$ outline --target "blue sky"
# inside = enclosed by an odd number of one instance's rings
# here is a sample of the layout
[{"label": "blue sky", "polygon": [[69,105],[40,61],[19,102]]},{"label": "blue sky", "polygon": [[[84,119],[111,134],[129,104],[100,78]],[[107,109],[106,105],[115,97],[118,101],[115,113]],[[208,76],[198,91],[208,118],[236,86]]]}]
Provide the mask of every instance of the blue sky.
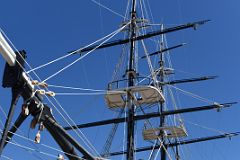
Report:
[{"label": "blue sky", "polygon": [[[239,85],[240,77],[238,73],[239,63],[240,21],[239,1],[235,0],[227,1],[208,0],[196,1],[187,0],[183,1],[179,0],[166,1],[158,0],[144,0],[151,7],[154,23],[164,22],[168,27],[185,23],[208,19],[213,20],[195,31],[191,29],[165,35],[169,46],[184,42],[189,43],[184,48],[174,50],[170,55],[173,66],[176,70],[176,79],[202,76],[207,75],[216,75],[220,77],[210,81],[176,86],[201,96],[209,100],[221,103],[239,101]],[[44,0],[36,2],[28,0],[22,1],[10,0],[1,2],[0,19],[0,26],[18,50],[25,49],[27,53],[27,60],[33,68],[67,54],[72,50],[80,48],[116,30],[123,21],[121,17],[97,5],[92,0],[50,1]],[[105,90],[108,82],[112,80],[112,74],[121,52],[121,47],[113,47],[115,48],[100,50],[92,53],[60,74],[48,81],[49,84]],[[55,96],[76,123],[81,123],[114,117],[116,112],[108,110],[104,102],[104,96]],[[193,159],[197,160],[204,159],[218,160],[227,159],[236,159],[240,156],[238,150],[240,143],[240,139],[236,137],[231,140],[225,139],[194,145],[188,145],[183,147],[182,159],[187,160]],[[238,104],[229,109],[226,109],[219,113],[212,111],[183,115],[183,119],[218,130],[226,132],[240,131],[238,123],[240,110]],[[82,130],[99,152],[111,127],[107,126],[102,128],[94,128]],[[38,153],[33,154],[9,144],[3,154],[13,159],[37,159],[36,155],[46,159],[55,159]],[[65,66],[77,59],[80,55],[75,55],[36,71],[42,80],[48,77]],[[96,0],[119,14],[124,15],[128,0]],[[220,134],[191,125],[186,122],[189,138]],[[182,108],[207,104],[183,95],[180,91],[178,105]],[[0,88],[0,105],[7,112],[10,101],[10,90]],[[21,144],[55,155],[59,153],[40,145],[34,145],[16,136],[15,140]],[[33,140],[37,130],[29,130],[30,116],[21,128],[25,136]],[[114,143],[113,151],[121,150],[121,145],[124,126],[120,125],[117,134],[117,139]],[[42,134],[42,143],[58,148],[48,133],[45,130]],[[140,140],[136,143],[139,147],[150,143],[143,143],[141,137],[142,124],[138,124],[137,133]],[[54,115],[64,127],[66,123],[53,108]],[[3,72],[4,60],[0,57],[0,76]],[[59,90],[51,87],[50,90],[58,92],[72,92],[68,90]],[[137,158],[147,159],[147,154],[142,153]],[[22,102],[20,100],[15,116],[17,116]],[[1,121],[5,120],[1,111],[0,113]],[[114,39],[123,38],[119,34]],[[139,61],[141,65],[146,66],[146,63]],[[146,70],[140,70],[145,75]],[[81,142],[74,133],[70,132]],[[120,159],[119,156],[112,159]]]}]

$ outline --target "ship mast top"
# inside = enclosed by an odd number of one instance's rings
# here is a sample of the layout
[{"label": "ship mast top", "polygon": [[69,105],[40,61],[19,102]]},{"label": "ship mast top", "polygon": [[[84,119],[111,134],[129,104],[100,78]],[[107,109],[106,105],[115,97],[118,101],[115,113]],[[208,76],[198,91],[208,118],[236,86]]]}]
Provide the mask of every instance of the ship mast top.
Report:
[{"label": "ship mast top", "polygon": [[[0,157],[4,147],[8,144],[19,128],[28,117],[32,115],[33,119],[31,126],[33,129],[37,124],[39,127],[35,141],[36,143],[40,143],[40,132],[45,126],[55,140],[68,158],[72,160],[86,159],[91,160],[99,160],[103,158],[96,157],[83,146],[76,141],[66,130],[113,124],[127,123],[127,145],[127,149],[122,151],[109,153],[110,145],[105,146],[108,156],[113,156],[122,154],[126,154],[126,160],[136,160],[135,152],[160,149],[160,156],[161,160],[167,160],[167,151],[170,147],[175,148],[176,159],[179,160],[178,149],[179,145],[189,144],[199,142],[215,139],[230,137],[239,135],[239,132],[231,133],[227,133],[215,136],[207,137],[203,137],[187,140],[179,140],[178,137],[183,137],[187,136],[185,128],[181,126],[168,126],[165,121],[167,116],[186,113],[224,108],[227,108],[236,103],[213,104],[206,106],[200,106],[188,108],[170,110],[164,109],[165,96],[164,98],[165,85],[169,85],[206,80],[216,78],[213,76],[170,81],[165,77],[173,71],[167,68],[164,61],[164,52],[186,45],[184,43],[171,47],[167,48],[164,43],[164,34],[190,28],[195,28],[209,21],[210,20],[206,20],[190,23],[168,28],[164,28],[163,23],[160,30],[150,32],[142,34],[139,30],[149,25],[139,25],[139,23],[145,23],[145,20],[137,17],[137,0],[131,0],[132,7],[131,8],[129,21],[121,28],[127,30],[128,34],[128,38],[97,44],[82,48],[71,52],[71,54],[79,54],[82,56],[85,52],[120,45],[128,44],[129,49],[125,74],[125,80],[118,80],[110,83],[117,83],[118,88],[113,88],[109,87],[105,96],[105,101],[110,109],[122,108],[118,118],[103,120],[79,125],[64,127],[60,126],[55,119],[52,113],[51,107],[43,103],[44,95],[52,97],[56,94],[47,90],[48,84],[34,80],[27,74],[30,72],[25,72],[24,64],[26,63],[25,58],[25,51],[15,52],[9,50],[9,46],[2,35],[0,35],[0,52],[4,57],[8,63],[5,68],[3,82],[3,87],[11,88],[13,96],[9,112],[0,141]],[[139,83],[139,78],[137,65],[137,42],[156,36],[161,36],[160,45],[160,50],[153,53],[146,53],[142,58],[146,58],[151,62],[150,56],[158,55],[160,60],[158,69],[154,71],[152,66],[151,70],[152,77],[146,77],[150,80],[148,84]],[[156,129],[152,125],[150,129],[145,128],[143,131],[143,140],[157,140],[156,146],[146,146],[138,148],[135,145],[135,137],[136,133],[135,128],[137,121],[144,120],[149,120],[151,117],[160,120]],[[12,126],[12,119],[19,96],[23,98],[23,102],[22,111]],[[146,106],[154,104],[156,112],[146,113],[143,111],[142,106]],[[136,114],[137,107],[141,108],[144,114]],[[124,88],[118,85],[120,81],[125,81]],[[112,143],[113,133],[107,141],[108,143]],[[126,117],[120,117],[124,110],[127,112]],[[43,87],[43,90],[39,90],[39,87]],[[117,127],[113,127],[114,133]],[[81,152],[82,158],[78,157]],[[62,159],[61,155],[57,158]]]},{"label": "ship mast top", "polygon": [[[133,40],[136,36],[136,0],[132,0],[132,5],[131,16],[130,31],[129,29],[130,35],[130,47],[129,62],[129,66],[127,71],[128,81],[128,87],[131,87],[135,85],[134,83],[135,71],[136,73],[135,68],[134,64],[135,64],[134,60],[135,56],[135,41]],[[134,119],[135,111],[135,106],[131,95],[128,91],[127,96],[127,106],[128,112],[127,135],[127,151],[126,158],[129,160],[134,160],[135,158],[134,154],[135,146],[134,136],[135,134],[135,123]]]}]

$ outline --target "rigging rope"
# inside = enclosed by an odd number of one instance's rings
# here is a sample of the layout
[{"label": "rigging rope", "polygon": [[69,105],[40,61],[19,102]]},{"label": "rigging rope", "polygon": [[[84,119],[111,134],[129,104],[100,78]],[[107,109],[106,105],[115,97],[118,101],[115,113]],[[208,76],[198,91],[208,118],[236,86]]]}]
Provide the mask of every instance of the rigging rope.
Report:
[{"label": "rigging rope", "polygon": [[[163,144],[162,146],[167,155],[170,160],[172,160],[172,159],[165,146]],[[155,129],[154,128],[153,126],[149,120],[148,118],[147,120],[146,120],[148,124],[149,124],[151,129]],[[140,109],[144,115],[145,114],[146,114],[144,110],[143,110],[141,106],[140,105]],[[157,140],[161,143],[159,144],[164,143],[162,141],[158,136]],[[152,149],[153,151],[156,146]]]},{"label": "rigging rope", "polygon": [[[85,144],[85,140],[88,144],[87,146],[91,149],[93,149],[100,157],[100,155],[96,150],[85,136],[79,129],[78,132],[80,132],[82,134],[83,138],[78,134],[76,130],[75,133],[77,133],[78,136],[82,139]],[[57,108],[48,97],[46,97],[48,100],[54,107],[58,112],[64,119],[68,124],[68,125],[72,126],[70,124],[66,119]],[[67,116],[72,122],[75,126],[76,125],[75,122],[74,122],[63,108],[59,102],[54,98],[54,99],[57,103]],[[33,71],[34,73],[38,78],[39,79],[40,79],[34,71]],[[28,64],[28,65],[30,68],[32,67]],[[124,28],[125,26],[121,27]],[[113,34],[112,38],[114,36]],[[127,26],[128,24],[125,25]],[[85,54],[84,56],[86,56]],[[121,28],[120,29],[121,31]]]},{"label": "rigging rope", "polygon": [[68,57],[74,54],[72,53],[74,52],[72,52],[68,54],[63,56],[51,61],[41,65],[32,69],[26,72],[29,73],[36,70],[43,68],[55,62],[59,61]]},{"label": "rigging rope", "polygon": [[102,45],[108,41],[112,38],[127,26],[131,23],[130,22],[128,23],[119,29],[110,34],[111,36],[102,42],[90,51],[85,54],[71,63],[64,67],[60,70],[48,77],[44,80],[41,82],[45,82],[54,77],[63,71],[70,67],[76,63],[80,60],[84,58],[91,53],[97,49]]},{"label": "rigging rope", "polygon": [[86,137],[80,129],[75,130],[72,126],[71,124],[72,123],[75,127],[76,125],[76,124],[66,111],[62,106],[58,100],[54,97],[53,98],[57,104],[61,109],[67,117],[71,122],[71,123],[63,116],[63,115],[59,110],[53,103],[49,98],[49,97],[46,96],[47,99],[60,115],[65,121],[73,130],[76,134],[84,143],[87,147],[93,151],[100,157],[101,157],[100,155],[94,147]]},{"label": "rigging rope", "polygon": [[[69,153],[67,153],[63,151],[50,146],[42,143],[38,143],[41,145],[45,147],[59,152],[70,155],[76,157],[76,156]],[[35,141],[23,135],[22,135],[15,133],[9,131],[9,133],[10,133],[18,137],[19,137],[24,140],[35,143]],[[6,119],[7,116],[3,109],[2,108],[0,104],[0,109],[4,115]],[[0,122],[3,127],[3,124],[1,120],[0,121]],[[18,130],[21,132],[22,132],[19,128]],[[18,144],[17,143],[17,142],[14,141],[14,143]],[[1,128],[0,131],[2,132]],[[34,152],[29,151],[32,153]],[[36,149],[39,150],[39,149],[40,148]]]},{"label": "rigging rope", "polygon": [[[124,130],[123,128],[123,144],[122,151],[124,152],[125,151],[125,147],[126,135],[126,129],[127,115],[127,110],[125,106],[124,111],[124,118],[125,118],[123,126]],[[122,160],[124,160],[124,153],[122,156]]]},{"label": "rigging rope", "polygon": [[[169,66],[166,67],[173,68],[172,62],[171,60],[170,51],[167,51],[165,55],[166,55],[166,58]],[[177,104],[172,91],[170,87],[167,87],[168,90],[171,96],[173,104],[176,110],[178,108],[177,105]],[[165,48],[169,48],[168,45],[166,34],[163,35],[163,39],[164,45],[167,47]],[[185,157],[185,152],[184,154],[183,149],[181,146],[180,151],[183,157]],[[180,114],[178,114],[176,115],[180,118],[177,118],[181,121],[182,119]],[[178,103],[180,103],[179,99],[179,95],[177,93],[177,97]],[[175,116],[174,114],[174,123],[176,123]],[[169,77],[167,77],[167,81],[170,81]],[[175,75],[173,75],[174,80],[175,79]],[[179,140],[179,138],[176,139]],[[184,146],[184,147],[188,148],[185,146]]]},{"label": "rigging rope", "polygon": [[88,93],[62,93],[58,92],[60,93],[55,93],[57,97],[58,96],[83,96],[98,95],[105,95],[106,93],[107,92],[102,92]]},{"label": "rigging rope", "polygon": [[104,92],[107,90],[103,90],[89,89],[77,87],[72,87],[66,86],[54,85],[48,84],[48,87],[59,88],[65,89],[78,90],[87,91],[100,92]]},{"label": "rigging rope", "polygon": [[[7,115],[3,109],[1,105],[0,104],[0,109],[3,114],[6,119],[7,117]],[[35,158],[39,158],[37,159],[44,160],[42,158],[36,155],[35,154],[35,153],[30,151],[30,152]],[[2,127],[4,126],[2,121],[0,118],[0,123]],[[19,130],[21,134],[24,135],[23,131],[21,131],[18,127],[18,132]],[[38,148],[38,147],[31,143],[30,143],[33,147]],[[11,122],[11,123],[14,127],[14,123]],[[12,140],[13,142],[18,143],[16,141]],[[35,142],[33,141],[32,141],[33,143]],[[14,133],[13,134],[14,136]]]},{"label": "rigging rope", "polygon": [[[7,141],[8,143],[14,145],[23,149],[25,149],[30,151],[34,151],[40,154],[50,157],[57,159],[58,157],[58,156],[51,154],[41,151],[34,149],[30,147],[28,147],[24,145],[17,144],[10,141]],[[77,157],[82,160],[87,160],[80,157]]]},{"label": "rigging rope", "polygon": [[166,84],[169,86],[177,90],[182,91],[180,92],[187,94],[185,95],[189,95],[194,98],[207,103],[210,104],[214,104],[218,105],[220,104],[213,101],[202,97],[193,93],[187,91],[174,86],[175,85],[170,85]]},{"label": "rigging rope", "polygon": [[120,67],[124,65],[121,64],[123,64],[123,60],[124,60],[126,54],[125,47],[127,45],[123,45],[122,51],[118,62],[114,70],[112,77],[112,81],[113,81],[117,80],[117,76],[120,76],[118,75],[120,72]]},{"label": "rigging rope", "polygon": [[144,52],[146,56],[148,63],[151,74],[152,79],[153,78],[155,85],[156,87],[157,78],[156,80],[156,75],[154,74],[154,70],[152,65],[151,62],[147,49],[144,42],[142,41],[144,40],[141,41],[144,49]]},{"label": "rigging rope", "polygon": [[[7,39],[13,47],[19,54],[24,62],[27,64],[30,69],[32,69],[32,67],[30,65],[19,52],[18,50],[13,44],[3,31],[1,29],[0,27],[0,29],[3,34]],[[46,98],[54,107],[62,117],[68,124],[68,125],[72,126],[71,125],[68,121],[61,113],[49,98],[48,96],[45,96]],[[83,137],[80,136],[77,131],[74,130],[74,131],[77,135],[78,137],[82,139],[85,144],[88,143],[89,143],[89,141],[82,132],[81,134],[83,134]],[[40,82],[41,80],[40,78],[35,71],[33,71],[34,74],[38,79]],[[70,117],[67,113],[63,108],[61,105],[59,105],[60,107],[68,117]],[[23,70],[24,71],[26,72],[25,68],[16,60],[19,65]],[[32,79],[33,79],[30,74],[26,74]],[[60,104],[56,99],[55,97],[54,100],[58,103],[56,104]],[[74,121],[71,119],[69,120],[73,121],[73,124],[76,125]],[[94,149],[92,150],[95,150],[95,148],[91,145],[90,148],[93,147]],[[97,151],[96,153],[100,156],[100,155]],[[87,145],[88,147],[90,146],[88,145]],[[80,131],[79,129],[78,131]],[[85,142],[86,141],[88,142]]]},{"label": "rigging rope", "polygon": [[152,159],[154,155],[154,150],[155,152],[154,148],[156,147],[158,140],[155,140],[153,147],[153,148],[150,153],[148,160],[152,160]]},{"label": "rigging rope", "polygon": [[[107,139],[103,147],[101,154],[102,155],[105,157],[108,156],[113,140],[114,137],[116,133],[117,129],[119,125],[119,123],[115,123],[113,124]],[[118,114],[117,117],[118,118],[122,117],[122,115],[125,111],[125,110],[123,107]]]},{"label": "rigging rope", "polygon": [[[91,43],[75,51],[73,51],[66,55],[60,57],[56,59],[41,65],[32,69],[33,68],[29,66],[31,65],[28,65],[31,69],[25,73],[29,73],[34,71],[45,67],[51,64],[61,60],[70,56],[80,51],[81,50],[91,46],[109,37],[117,31],[115,31],[111,33]],[[6,36],[5,33],[4,35]],[[8,40],[10,41],[9,38]]]},{"label": "rigging rope", "polygon": [[159,153],[163,145],[163,141],[162,143],[161,141],[160,146],[155,156],[154,160],[156,160]]},{"label": "rigging rope", "polygon": [[[58,152],[65,153],[63,154],[71,155],[71,156],[79,158],[78,156],[73,155],[69,153],[67,153],[59,149],[57,149],[48,145],[41,143],[38,144],[41,145],[46,148],[54,150]],[[17,134],[18,133],[8,132],[11,133],[16,136],[24,140],[35,143],[35,141],[24,136]],[[35,149],[35,151],[39,152],[39,149]],[[21,145],[19,143],[15,142],[12,143],[18,144]],[[33,150],[28,150],[28,149],[26,150],[31,152]],[[2,132],[2,130],[0,129],[1,134]],[[11,141],[6,141],[9,142]]]},{"label": "rigging rope", "polygon": [[[126,128],[127,124],[126,126],[127,122],[127,107],[124,107],[124,117],[123,132],[123,139],[122,143],[123,142],[122,149],[123,153],[125,149],[126,133],[126,130],[127,126]],[[128,13],[127,15],[129,8],[130,10],[130,4],[131,0],[128,0],[127,8],[126,9],[124,21],[126,20]],[[122,156],[122,160],[124,160],[124,153]],[[126,36],[126,34],[123,35]]]},{"label": "rigging rope", "polygon": [[[104,57],[105,67],[104,65],[105,68],[107,77],[109,77],[110,74],[109,59],[107,55],[109,54],[106,53],[106,49],[103,49]],[[100,21],[100,25],[101,35],[104,35],[105,34],[104,30],[104,26],[103,19],[104,21],[103,17],[102,10],[101,6],[99,6],[99,13],[100,19],[99,17]],[[98,0],[99,4],[101,0]]]},{"label": "rigging rope", "polygon": [[129,15],[130,14],[128,14],[130,10],[130,6],[131,0],[128,0],[128,1],[125,13],[124,18],[124,22],[126,20]]},{"label": "rigging rope", "polygon": [[88,91],[92,91],[89,93],[84,93],[82,92],[78,93],[74,92],[54,92],[56,95],[61,96],[71,96],[84,95],[82,96],[87,95],[105,95],[106,93],[110,94],[117,93],[123,93],[124,95],[125,91],[119,91],[115,90],[117,91],[111,90],[112,91],[104,90],[98,90],[92,89],[80,88],[74,87],[62,86],[52,85],[48,85],[48,87],[62,88],[65,89],[77,90]]},{"label": "rigging rope", "polygon": [[[7,159],[12,160],[12,159],[6,156],[2,155],[0,155],[0,159],[1,157]],[[0,123],[3,128],[4,125],[1,119],[0,118]],[[1,106],[0,107],[2,110]],[[2,133],[1,132],[1,134],[2,134]]]},{"label": "rigging rope", "polygon": [[[154,70],[152,65],[151,60],[148,54],[148,52],[144,43],[144,41],[142,41],[142,43],[144,51],[145,54],[147,59],[148,65],[150,69],[151,74],[150,75],[153,79],[154,83],[158,82],[157,81],[157,77],[155,76],[159,73],[154,73]],[[160,143],[160,146],[158,151],[157,152],[155,156],[155,160],[156,159],[159,152],[161,148],[163,143],[159,137],[158,139]],[[141,9],[142,11],[142,16],[144,20],[143,6],[141,2],[142,2],[141,0],[140,2]],[[164,145],[163,147],[169,158],[170,160],[171,158],[171,157],[167,151],[167,150]],[[149,159],[152,159],[153,155],[152,155],[154,151],[155,145],[151,153],[150,154]],[[156,42],[155,38],[156,39],[155,37],[153,41]],[[146,7],[145,6],[146,13],[147,13]],[[159,85],[158,87],[155,83],[155,87],[156,85],[159,89]],[[150,121],[147,122],[151,124]],[[152,18],[153,18],[152,14],[151,13]],[[144,29],[142,30],[146,32]],[[151,126],[151,128],[153,128],[152,125]],[[143,1],[144,4],[145,5],[145,4]],[[151,10],[149,11],[151,12]]]},{"label": "rigging rope", "polygon": [[[35,72],[33,73],[40,79]],[[30,68],[32,67],[26,62]],[[49,98],[48,100],[50,101]],[[58,105],[60,104],[59,102]],[[56,108],[56,107],[55,106],[55,108]]]},{"label": "rigging rope", "polygon": [[119,13],[118,13],[115,11],[104,5],[99,2],[94,1],[96,0],[91,0],[92,2],[107,10],[120,17],[125,18],[124,16]]},{"label": "rigging rope", "polygon": [[[31,154],[34,150],[36,152],[47,156],[56,158],[58,156],[45,152],[43,152],[37,149],[33,149],[33,148],[22,145],[20,145],[20,144],[16,142],[6,141],[8,143],[19,147],[31,152]],[[29,141],[33,141],[34,143],[34,141],[23,136],[19,135],[15,133],[9,132],[19,137]],[[57,151],[59,151],[63,153],[66,153],[62,151],[54,148],[52,146],[51,148]],[[0,132],[2,133],[3,132],[0,128]],[[67,153],[65,154],[72,155],[68,153]],[[84,158],[76,157],[82,159]],[[3,157],[7,158],[6,156]],[[72,156],[74,156],[73,154]]]},{"label": "rigging rope", "polygon": [[226,132],[212,128],[198,124],[185,119],[182,121],[184,121],[189,124],[194,125],[203,129],[204,129],[215,132],[222,134],[231,134],[228,132]]},{"label": "rigging rope", "polygon": [[9,156],[1,155],[0,158],[3,158],[8,160],[12,160],[14,159],[7,157]]},{"label": "rigging rope", "polygon": [[[123,69],[120,67],[124,66],[125,63],[123,62],[125,62],[124,59],[127,52],[126,49],[127,44],[121,46],[124,46],[122,47],[122,51],[118,62],[115,67],[112,77],[112,81],[115,81],[119,75],[122,70],[119,69]],[[123,22],[125,22],[127,18],[129,10],[130,2],[130,0],[128,0],[128,1],[125,13]],[[124,32],[124,38],[126,38],[127,34],[128,33]]]}]

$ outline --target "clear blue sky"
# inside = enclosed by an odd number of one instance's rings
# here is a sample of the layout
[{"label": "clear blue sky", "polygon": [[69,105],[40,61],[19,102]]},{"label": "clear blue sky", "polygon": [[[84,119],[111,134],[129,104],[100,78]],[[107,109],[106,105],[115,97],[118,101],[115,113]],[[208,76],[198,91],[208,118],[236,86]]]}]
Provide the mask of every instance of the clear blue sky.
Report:
[{"label": "clear blue sky", "polygon": [[[171,57],[173,66],[176,70],[176,78],[185,78],[209,75],[216,75],[220,77],[215,80],[183,85],[179,85],[178,87],[219,103],[239,101],[239,85],[240,77],[238,72],[240,57],[239,53],[240,31],[240,13],[239,8],[240,4],[239,0],[210,0],[193,1],[189,0],[182,1],[178,0],[167,1],[159,0],[144,0],[150,5],[155,24],[163,22],[169,26],[206,19],[213,20],[196,31],[191,29],[182,31],[175,34],[171,32],[167,37],[169,46],[184,42],[189,43],[185,47],[172,52]],[[0,17],[0,26],[18,49],[25,49],[27,53],[27,60],[33,68],[67,54],[70,51],[84,46],[116,30],[124,19],[97,5],[90,0],[78,0],[66,1],[60,0],[24,1],[10,0],[1,2]],[[111,79],[115,65],[118,61],[121,51],[120,47],[94,52],[65,71],[48,81],[51,84],[104,90]],[[104,96],[56,96],[64,108],[71,116],[76,123],[81,123],[114,117],[115,112],[109,111],[104,103]],[[236,137],[231,140],[225,139],[194,145],[183,146],[183,160],[200,160],[204,159],[215,160],[228,160],[238,159],[239,153],[240,138]],[[240,131],[239,120],[240,109],[238,104],[230,109],[226,109],[219,113],[212,111],[183,115],[183,119],[215,129],[227,132]],[[96,128],[82,130],[99,152],[111,127]],[[33,154],[13,145],[8,145],[3,154],[13,159],[34,159],[38,156],[48,160],[55,159],[38,153]],[[42,69],[37,70],[37,74],[44,79],[78,58],[79,54],[73,56]],[[128,0],[96,0],[119,14],[124,15]],[[219,134],[186,123],[190,138]],[[179,107],[189,107],[207,104],[192,99],[179,93],[180,100]],[[0,88],[0,105],[7,112],[10,102],[10,90]],[[55,155],[59,153],[42,146],[32,144],[16,137],[15,140],[21,144]],[[22,133],[33,140],[37,130],[29,130],[30,117],[21,128]],[[117,139],[114,143],[113,151],[120,151],[123,132],[123,126],[119,127],[117,134]],[[56,144],[45,130],[42,134],[42,143],[58,148]],[[137,128],[139,140],[137,142],[137,146],[148,145],[142,141],[141,135],[142,125],[139,124]],[[64,127],[65,123],[54,108],[54,115]],[[5,61],[0,57],[0,75],[2,75]],[[146,154],[139,154],[137,158],[147,159]],[[19,114],[21,102],[19,102],[15,117]],[[4,115],[0,111],[0,120],[5,121]],[[66,92],[69,90],[59,90],[52,88],[55,92]],[[123,36],[116,36],[117,40]],[[119,156],[112,159],[120,159]]]}]

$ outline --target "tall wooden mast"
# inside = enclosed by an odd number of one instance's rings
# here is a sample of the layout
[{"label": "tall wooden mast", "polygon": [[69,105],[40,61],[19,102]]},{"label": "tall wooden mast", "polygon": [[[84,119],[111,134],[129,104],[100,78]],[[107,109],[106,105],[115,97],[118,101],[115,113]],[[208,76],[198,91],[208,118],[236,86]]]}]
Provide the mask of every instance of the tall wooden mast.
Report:
[{"label": "tall wooden mast", "polygon": [[[163,83],[164,81],[164,52],[161,52],[160,55],[160,62],[159,60],[160,68],[160,82]],[[164,133],[163,132],[159,133],[161,134],[161,142],[159,142],[164,144],[162,144],[163,146],[160,151],[161,155],[161,160],[166,160],[166,153],[165,149],[167,149],[165,143],[165,138],[163,137]],[[164,48],[164,34],[162,34],[160,45],[160,50],[162,51]],[[165,123],[165,116],[161,116],[160,119],[160,127],[164,127]],[[160,106],[159,111],[161,115],[164,111],[164,106],[163,102],[160,102]],[[163,93],[163,87],[161,84],[161,90]],[[161,25],[161,30],[163,30],[163,25]]]},{"label": "tall wooden mast", "polygon": [[[136,0],[132,0],[132,9],[130,15],[131,13],[131,20],[129,34],[130,32],[130,45],[129,64],[128,69],[126,72],[128,79],[128,87],[134,86],[134,79],[136,74],[135,67],[135,58],[134,60],[135,54],[135,41],[133,40],[136,36]],[[134,149],[135,151],[134,143],[135,125],[134,117],[135,111],[135,106],[133,103],[132,97],[131,96],[129,92],[127,95],[127,101],[128,115],[127,134],[127,154],[126,156],[127,160],[134,160]]]}]

